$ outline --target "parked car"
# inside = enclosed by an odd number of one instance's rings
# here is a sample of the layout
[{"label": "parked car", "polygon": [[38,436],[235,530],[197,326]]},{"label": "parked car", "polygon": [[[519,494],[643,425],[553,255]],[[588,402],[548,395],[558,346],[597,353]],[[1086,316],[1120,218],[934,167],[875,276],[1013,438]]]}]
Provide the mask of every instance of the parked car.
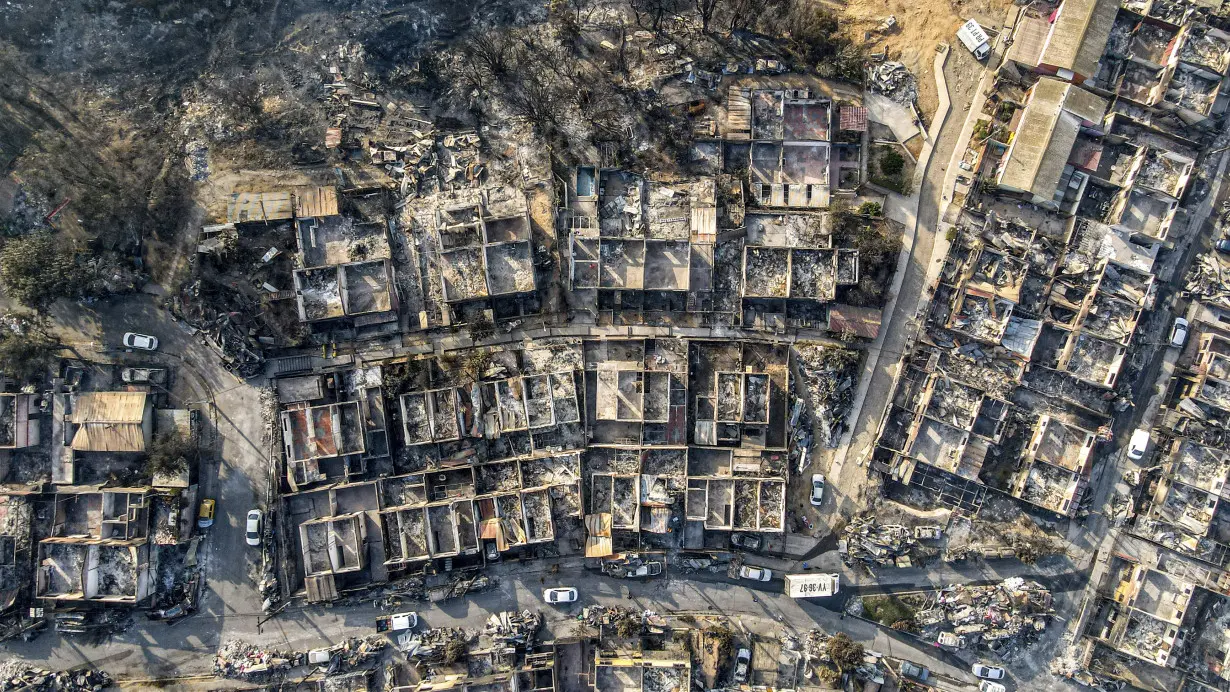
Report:
[{"label": "parked car", "polygon": [[329,648],[321,648],[319,649],[315,649],[308,652],[308,660],[311,665],[327,665],[331,660],[332,654]]},{"label": "parked car", "polygon": [[748,551],[757,551],[763,546],[763,540],[760,535],[736,532],[731,534],[730,541],[732,548],[736,548]]},{"label": "parked car", "polygon": [[130,332],[124,334],[123,343],[125,347],[138,350],[153,351],[157,350],[159,342],[157,338],[153,336]]},{"label": "parked car", "polygon": [[736,655],[733,676],[734,682],[739,684],[746,683],[750,669],[750,665],[751,651],[746,648],[740,648]]},{"label": "parked car", "polygon": [[643,564],[635,568],[628,571],[626,576],[631,577],[641,577],[656,576],[661,574],[663,570],[663,562],[651,561]]},{"label": "parked car", "polygon": [[403,612],[394,614],[387,616],[381,616],[376,619],[376,629],[378,633],[391,632],[399,632],[409,630],[415,628],[418,623],[418,618],[416,612]]},{"label": "parked car", "polygon": [[951,632],[941,632],[937,640],[939,645],[960,649],[964,649],[967,645],[967,641],[965,637]]},{"label": "parked car", "polygon": [[1138,428],[1133,433],[1129,441],[1127,449],[1127,455],[1129,459],[1135,460],[1139,460],[1143,458],[1150,442],[1150,434],[1148,429]]},{"label": "parked car", "polygon": [[198,519],[197,523],[199,528],[206,529],[212,526],[215,519],[216,501],[213,499],[205,499],[201,502],[198,514]]},{"label": "parked car", "polygon": [[1173,347],[1182,347],[1186,340],[1188,334],[1189,324],[1185,318],[1180,317],[1175,319],[1170,335],[1170,345]]},{"label": "parked car", "polygon": [[817,474],[812,475],[812,489],[810,499],[810,503],[814,506],[821,506],[825,487],[825,478],[823,474]]},{"label": "parked car", "polygon": [[1006,692],[1006,689],[1004,685],[1000,683],[987,680],[983,680],[980,684],[979,688],[980,692]]},{"label": "parked car", "polygon": [[772,571],[766,568],[744,565],[739,568],[738,574],[740,578],[764,582],[770,581],[772,577]]},{"label": "parked car", "polygon": [[971,670],[976,677],[992,680],[999,680],[1004,678],[1006,674],[1005,669],[998,667],[990,666],[980,663],[975,663]]},{"label": "parked car", "polygon": [[262,520],[263,516],[261,510],[257,509],[252,509],[247,513],[246,522],[246,541],[249,546],[257,546],[261,545],[261,540]]},{"label": "parked car", "polygon": [[1230,253],[1230,239],[1221,239],[1215,242],[1215,250],[1225,253]]},{"label": "parked car", "polygon": [[543,597],[544,601],[551,604],[560,603],[568,603],[575,602],[578,597],[578,593],[577,589],[570,587],[558,587],[547,589],[543,591]]},{"label": "parked car", "polygon": [[155,368],[134,368],[126,367],[121,370],[121,378],[123,382],[131,384],[162,383],[165,379],[166,370]]}]

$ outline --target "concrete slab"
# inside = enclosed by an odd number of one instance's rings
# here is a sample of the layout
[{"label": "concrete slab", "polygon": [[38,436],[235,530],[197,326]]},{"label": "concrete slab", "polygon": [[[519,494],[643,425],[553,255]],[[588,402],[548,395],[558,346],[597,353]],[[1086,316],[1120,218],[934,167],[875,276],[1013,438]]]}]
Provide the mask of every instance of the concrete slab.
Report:
[{"label": "concrete slab", "polygon": [[913,114],[905,107],[880,94],[868,93],[865,98],[864,104],[868,111],[868,116],[870,120],[887,125],[893,132],[898,141],[903,142],[919,133],[919,127],[915,124]]}]

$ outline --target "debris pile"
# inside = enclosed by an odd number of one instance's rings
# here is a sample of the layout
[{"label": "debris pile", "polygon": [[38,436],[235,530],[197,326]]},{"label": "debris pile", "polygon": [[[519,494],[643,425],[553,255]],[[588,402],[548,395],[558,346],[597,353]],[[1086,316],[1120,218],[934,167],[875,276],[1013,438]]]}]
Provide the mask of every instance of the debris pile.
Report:
[{"label": "debris pile", "polygon": [[443,662],[451,649],[464,648],[473,637],[463,628],[440,627],[413,633],[399,638],[399,647],[408,657],[428,662]]},{"label": "debris pile", "polygon": [[350,638],[329,648],[330,658],[328,670],[330,674],[354,669],[360,667],[366,666],[376,660],[389,642],[379,635],[366,638]]},{"label": "debris pile", "polygon": [[1230,305],[1230,289],[1226,286],[1230,277],[1224,276],[1219,260],[1212,254],[1204,254],[1197,257],[1190,270],[1185,288],[1197,299],[1224,305]]},{"label": "debris pile", "polygon": [[917,99],[917,83],[915,77],[901,62],[888,61],[872,66],[869,70],[869,77],[868,82],[873,90],[884,94],[896,102],[902,104],[913,104]]},{"label": "debris pile", "polygon": [[0,666],[0,691],[19,690],[34,692],[54,690],[58,692],[98,691],[111,687],[112,679],[105,671],[93,669],[56,672],[37,668],[27,667],[16,661],[10,661]]},{"label": "debris pile", "polygon": [[230,640],[220,648],[215,658],[214,673],[217,677],[244,679],[258,681],[266,678],[274,672],[286,670],[303,663],[306,659],[305,654],[288,654],[283,652],[263,650],[239,640]]},{"label": "debris pile", "polygon": [[916,622],[922,629],[922,637],[936,640],[941,645],[959,648],[982,644],[1006,658],[1018,648],[1029,643],[1044,630],[1053,614],[1051,592],[1037,583],[1013,576],[999,584],[984,586],[956,585],[941,589],[932,607],[920,610],[916,615]]},{"label": "debris pile", "polygon": [[857,368],[860,357],[857,351],[814,344],[799,344],[795,347],[799,372],[808,393],[808,403],[814,413],[818,442],[828,447],[835,447],[846,427],[846,420],[853,402],[858,373]]},{"label": "debris pile", "polygon": [[542,623],[542,616],[538,611],[525,610],[523,611],[504,611],[490,615],[484,632],[498,642],[530,644]]},{"label": "debris pile", "polygon": [[912,565],[910,554],[917,544],[911,529],[904,526],[879,524],[874,517],[860,517],[852,519],[843,530],[841,544],[842,560],[849,566],[859,563],[866,565],[908,567]]},{"label": "debris pile", "polygon": [[[242,315],[259,313],[259,305],[246,305],[250,312],[229,311],[220,312],[201,299],[201,280],[187,284],[181,293],[173,298],[170,308],[173,316],[184,321],[208,345],[218,353],[228,370],[243,377],[254,377],[261,372],[265,359],[258,341],[248,334],[250,327]],[[240,293],[234,293],[234,300],[243,301]]]}]

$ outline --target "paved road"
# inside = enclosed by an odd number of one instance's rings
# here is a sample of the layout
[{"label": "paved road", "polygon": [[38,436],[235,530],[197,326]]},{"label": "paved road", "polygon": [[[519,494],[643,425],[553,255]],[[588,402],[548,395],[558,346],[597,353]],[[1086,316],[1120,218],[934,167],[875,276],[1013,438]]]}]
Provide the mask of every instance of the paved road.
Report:
[{"label": "paved road", "polygon": [[[966,50],[953,49],[945,66],[945,76],[950,86],[951,111],[938,136],[921,185],[915,238],[899,294],[882,347],[881,356],[873,372],[863,372],[862,377],[871,378],[863,405],[858,414],[848,456],[836,479],[829,479],[848,496],[859,491],[866,483],[867,470],[861,461],[870,455],[907,339],[917,327],[914,318],[918,298],[925,289],[927,272],[932,259],[936,231],[945,203],[941,198],[946,170],[964,123],[978,81],[969,75],[980,74],[983,68]],[[838,503],[838,509],[848,513],[856,505],[848,499]]]},{"label": "paved road", "polygon": [[[260,563],[259,551],[244,545],[244,515],[265,496],[268,480],[265,432],[258,385],[240,382],[221,366],[217,354],[175,322],[153,296],[140,295],[102,301],[89,306],[59,306],[54,316],[56,324],[67,330],[66,341],[81,345],[93,341],[107,351],[100,353],[81,352],[81,356],[133,364],[154,363],[177,369],[170,396],[172,405],[201,409],[203,457],[200,485],[202,496],[218,499],[217,519],[199,553],[207,575],[208,590],[202,602],[203,617],[194,617],[172,627],[145,620],[142,614],[136,613],[137,625],[118,637],[94,647],[50,632],[31,643],[10,642],[5,647],[14,653],[56,667],[76,665],[88,659],[113,672],[164,675],[211,667],[213,659],[200,653],[214,649],[223,633],[252,631],[262,603],[253,580]],[[161,344],[158,353],[127,353],[116,351],[126,330],[156,335]]]}]

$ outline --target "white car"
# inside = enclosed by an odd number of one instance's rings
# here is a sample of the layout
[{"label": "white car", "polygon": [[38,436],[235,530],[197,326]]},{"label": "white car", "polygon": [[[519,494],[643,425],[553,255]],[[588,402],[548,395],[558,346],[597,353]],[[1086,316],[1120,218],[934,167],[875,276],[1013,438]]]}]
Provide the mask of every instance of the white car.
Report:
[{"label": "white car", "polygon": [[157,350],[159,342],[157,338],[153,336],[129,332],[124,335],[123,339],[123,343],[125,347],[138,350],[153,351]]},{"label": "white car", "polygon": [[980,692],[1006,692],[1006,687],[1001,683],[984,680],[980,683],[979,688]]},{"label": "white car", "polygon": [[764,582],[770,581],[772,577],[772,571],[766,568],[744,565],[739,568],[738,574],[740,578]]},{"label": "white car", "polygon": [[976,677],[992,680],[999,680],[1004,678],[1006,674],[1005,669],[998,667],[990,666],[980,663],[975,663],[971,670]]},{"label": "white car", "polygon": [[1186,340],[1189,328],[1189,322],[1184,318],[1180,317],[1175,319],[1170,335],[1170,346],[1175,347],[1182,347]]},{"label": "white car", "polygon": [[247,513],[246,524],[246,543],[250,546],[257,546],[261,545],[262,512],[258,509],[252,509]]},{"label": "white car", "polygon": [[812,488],[810,498],[810,503],[814,506],[819,506],[822,504],[825,485],[825,478],[823,474],[814,474],[812,477]]},{"label": "white car", "polygon": [[576,601],[578,597],[578,593],[577,589],[570,587],[558,587],[556,588],[550,588],[543,591],[543,597],[544,601],[550,604],[561,603],[570,603]]},{"label": "white car", "polygon": [[331,660],[332,654],[329,648],[321,648],[319,649],[315,649],[308,652],[308,663],[315,665],[327,665]]},{"label": "white car", "polygon": [[1143,458],[1150,442],[1150,434],[1147,429],[1137,428],[1133,433],[1129,441],[1127,449],[1127,455],[1129,459],[1135,460],[1139,460]]}]

